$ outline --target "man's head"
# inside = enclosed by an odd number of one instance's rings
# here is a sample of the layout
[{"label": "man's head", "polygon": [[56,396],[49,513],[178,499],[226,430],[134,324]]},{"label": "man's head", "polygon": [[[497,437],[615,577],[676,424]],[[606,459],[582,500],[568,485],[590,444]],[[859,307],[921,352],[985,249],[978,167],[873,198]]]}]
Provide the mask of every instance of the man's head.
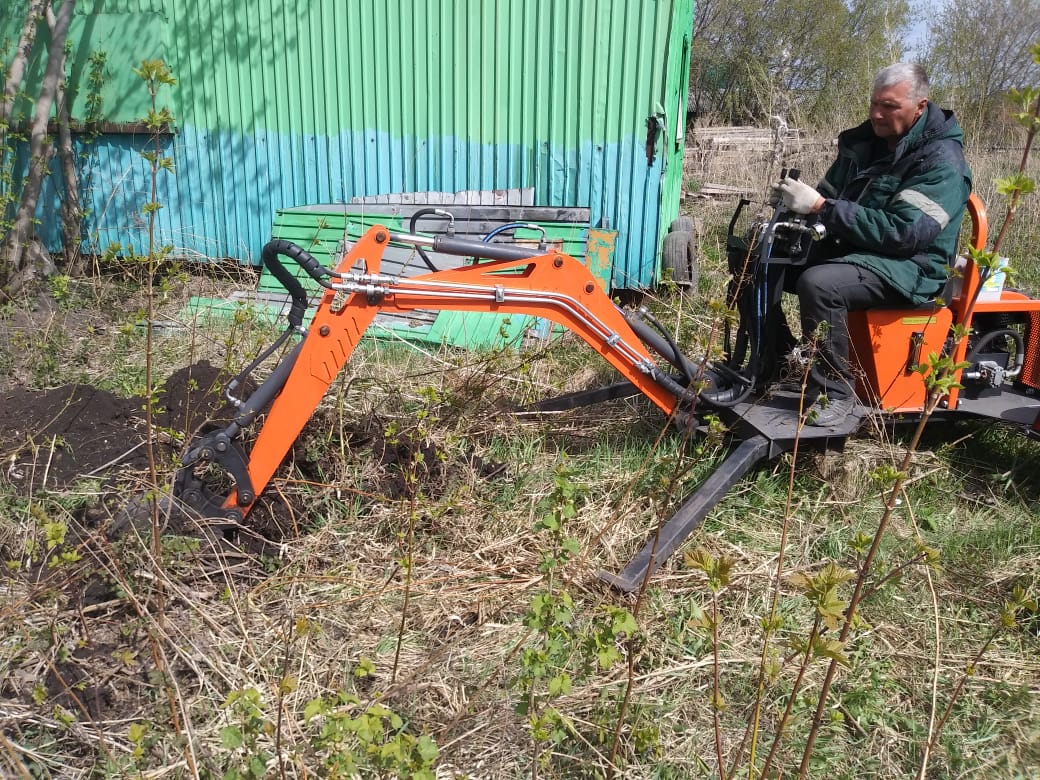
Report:
[{"label": "man's head", "polygon": [[876,76],[870,106],[869,120],[876,135],[887,140],[890,147],[894,147],[927,109],[929,83],[927,73],[920,65],[908,63],[896,63],[881,70]]}]

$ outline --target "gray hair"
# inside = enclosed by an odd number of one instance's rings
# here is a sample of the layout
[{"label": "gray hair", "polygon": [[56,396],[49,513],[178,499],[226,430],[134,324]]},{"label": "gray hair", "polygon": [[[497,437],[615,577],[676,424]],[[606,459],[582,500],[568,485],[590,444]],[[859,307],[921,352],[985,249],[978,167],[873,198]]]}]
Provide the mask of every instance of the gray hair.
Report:
[{"label": "gray hair", "polygon": [[874,90],[891,87],[901,83],[908,83],[910,88],[909,96],[914,102],[928,98],[929,88],[929,80],[927,72],[921,65],[914,63],[899,62],[886,67],[877,73],[874,83]]}]

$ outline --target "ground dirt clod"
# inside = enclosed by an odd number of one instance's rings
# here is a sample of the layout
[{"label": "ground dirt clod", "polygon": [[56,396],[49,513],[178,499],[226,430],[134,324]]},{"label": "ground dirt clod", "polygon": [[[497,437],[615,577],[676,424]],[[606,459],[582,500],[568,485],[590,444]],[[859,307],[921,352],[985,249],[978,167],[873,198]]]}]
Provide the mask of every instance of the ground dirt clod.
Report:
[{"label": "ground dirt clod", "polygon": [[[9,481],[26,489],[59,488],[85,477],[104,477],[120,468],[142,468],[146,466],[145,442],[145,399],[140,397],[123,398],[92,386],[76,384],[44,390],[10,387],[0,392],[0,447]],[[226,400],[222,396],[223,380],[218,369],[205,360],[177,371],[162,384],[154,412],[154,424],[159,430],[190,434],[207,423],[216,424],[229,418]],[[159,441],[170,442],[169,436],[159,435]]]}]

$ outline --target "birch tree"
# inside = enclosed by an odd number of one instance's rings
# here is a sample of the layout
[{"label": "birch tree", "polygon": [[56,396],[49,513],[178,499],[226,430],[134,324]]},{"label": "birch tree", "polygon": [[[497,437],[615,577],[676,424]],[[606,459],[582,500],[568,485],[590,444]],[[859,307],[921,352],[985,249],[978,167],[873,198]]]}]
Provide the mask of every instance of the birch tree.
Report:
[{"label": "birch tree", "polygon": [[[82,212],[79,189],[80,185],[72,139],[70,107],[64,79],[60,79],[58,85],[56,100],[57,138],[57,151],[64,184],[64,195],[61,208],[61,220],[64,251],[66,259],[65,268],[71,268],[77,263],[82,229]],[[58,27],[59,22],[52,9],[47,7],[47,22],[53,37]],[[66,67],[66,47],[62,48],[62,73]]]},{"label": "birch tree", "polygon": [[[0,133],[5,133],[10,124],[16,96],[22,84],[37,31],[38,22],[42,16],[46,0],[30,0],[24,25],[22,29],[12,62],[6,76],[0,108]],[[0,135],[0,142],[6,140]]]},{"label": "birch tree", "polygon": [[[50,263],[49,258],[35,237],[33,229],[36,210],[43,184],[54,150],[48,131],[48,124],[64,75],[64,50],[76,0],[62,0],[57,12],[53,13],[47,62],[39,92],[36,96],[29,138],[29,167],[12,227],[0,258],[0,284],[5,284],[11,294],[16,293],[43,270]],[[34,38],[40,11],[51,12],[51,0],[43,0],[42,3],[31,2],[24,31],[33,28],[28,37]],[[14,84],[13,73],[5,86],[4,110],[8,111],[8,95],[16,95],[21,84]],[[20,49],[16,54],[16,60],[23,53]]]}]

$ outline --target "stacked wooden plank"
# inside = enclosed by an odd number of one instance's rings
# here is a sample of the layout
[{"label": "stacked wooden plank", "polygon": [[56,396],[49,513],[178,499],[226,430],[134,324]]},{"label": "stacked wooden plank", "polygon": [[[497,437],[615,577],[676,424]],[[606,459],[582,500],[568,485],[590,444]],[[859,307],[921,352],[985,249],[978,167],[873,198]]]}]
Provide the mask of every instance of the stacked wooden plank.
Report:
[{"label": "stacked wooden plank", "polygon": [[[495,242],[554,247],[584,262],[604,288],[609,290],[616,232],[589,228],[589,209],[501,204],[511,198],[482,198],[483,205],[473,205],[466,192],[455,198],[429,197],[416,201],[415,193],[341,204],[311,205],[278,210],[272,230],[272,238],[289,240],[310,252],[323,267],[334,268],[353,242],[376,224],[395,232],[431,235],[450,233],[456,238],[480,241],[499,228],[516,222],[531,226],[510,228],[491,238]],[[509,344],[520,344],[532,338],[546,339],[552,332],[551,324],[539,318],[489,313],[467,313],[430,310],[403,314],[379,313],[372,327],[372,336],[472,348],[494,348]],[[282,320],[290,304],[285,290],[269,270],[262,269],[257,290],[237,291],[226,300],[193,300],[193,312],[214,314],[220,310],[248,306],[275,321]],[[381,259],[380,273],[406,278],[430,272],[429,267],[413,246],[390,244]],[[473,259],[427,251],[430,262],[439,270],[469,264]],[[284,260],[286,266],[317,299],[321,291],[318,285],[293,262]],[[433,208],[452,213],[454,220],[428,212]]]}]

